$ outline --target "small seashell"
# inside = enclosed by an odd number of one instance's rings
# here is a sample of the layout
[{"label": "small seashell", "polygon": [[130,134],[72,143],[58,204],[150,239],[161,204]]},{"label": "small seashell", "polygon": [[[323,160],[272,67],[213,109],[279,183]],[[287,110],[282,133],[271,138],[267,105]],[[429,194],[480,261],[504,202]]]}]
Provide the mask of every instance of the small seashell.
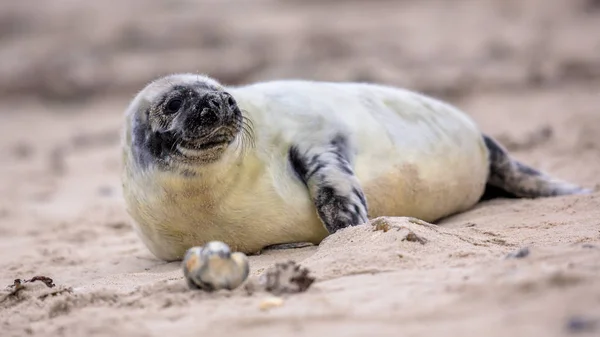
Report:
[{"label": "small seashell", "polygon": [[212,241],[203,246],[198,246],[190,248],[186,253],[183,260],[182,265],[184,276],[188,285],[192,289],[200,289],[206,291],[213,291],[223,289],[232,290],[238,287],[245,281],[249,274],[249,264],[247,256],[240,252],[231,253],[229,246],[223,242],[217,241]]}]

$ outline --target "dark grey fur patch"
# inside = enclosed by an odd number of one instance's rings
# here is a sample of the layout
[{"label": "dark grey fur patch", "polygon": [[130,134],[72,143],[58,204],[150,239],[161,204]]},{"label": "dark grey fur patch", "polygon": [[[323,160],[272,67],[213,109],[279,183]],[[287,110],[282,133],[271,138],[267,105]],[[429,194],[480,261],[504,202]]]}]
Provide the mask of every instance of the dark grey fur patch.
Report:
[{"label": "dark grey fur patch", "polygon": [[156,164],[160,167],[166,165],[165,159],[169,152],[170,152],[176,141],[174,135],[168,132],[154,132],[152,131],[148,121],[144,121],[140,116],[136,116],[133,121],[132,130],[133,136],[132,143],[132,152],[135,160],[140,168],[144,169],[148,167],[152,164]]},{"label": "dark grey fur patch", "polygon": [[135,160],[139,166],[143,169],[147,168],[152,163],[154,159],[151,151],[147,148],[146,144],[148,140],[149,134],[151,131],[150,125],[147,121],[143,121],[140,116],[136,116],[132,122],[132,148],[131,150]]},{"label": "dark grey fur patch", "polygon": [[317,211],[320,217],[324,222],[326,227],[331,234],[339,230],[351,226],[359,225],[362,221],[360,211],[362,204],[358,205],[353,203],[351,199],[338,193],[334,187],[325,185],[319,188],[314,200]]},{"label": "dark grey fur patch", "polygon": [[511,158],[506,150],[497,142],[487,135],[483,135],[484,143],[488,149],[490,170],[486,190],[482,199],[487,199],[499,196],[534,198],[586,193],[586,190],[574,185],[554,179],[533,168],[526,165]]},{"label": "dark grey fur patch", "polygon": [[[315,147],[301,150],[299,146],[292,146],[289,151],[289,161],[298,177],[308,188],[319,216],[327,230],[331,233],[346,227],[358,225],[367,221],[368,211],[367,202],[361,187],[354,175],[349,159],[349,150],[346,139],[342,136],[335,136],[327,147]],[[347,186],[337,186],[331,181],[341,181],[351,186],[350,193],[344,191],[348,190]],[[329,179],[333,175],[339,175],[345,179]]]},{"label": "dark grey fur patch", "polygon": [[526,174],[534,176],[538,176],[543,175],[539,171],[535,169],[525,165],[517,161],[514,161],[514,163],[517,167],[518,170],[523,173]]},{"label": "dark grey fur patch", "polygon": [[308,164],[301,154],[299,150],[296,146],[292,146],[288,152],[288,159],[298,178],[306,185],[307,183],[306,179],[308,171]]},{"label": "dark grey fur patch", "polygon": [[355,188],[354,187],[352,192],[356,195],[359,196],[360,201],[362,205],[366,208],[367,208],[367,203],[364,194],[362,192]]},{"label": "dark grey fur patch", "polygon": [[189,88],[193,87],[198,89],[202,89],[210,91],[216,91],[219,89],[218,88],[205,82],[206,81],[202,81],[198,81],[187,85],[174,85],[172,88],[173,90],[180,91],[184,92],[188,90],[192,90]]}]

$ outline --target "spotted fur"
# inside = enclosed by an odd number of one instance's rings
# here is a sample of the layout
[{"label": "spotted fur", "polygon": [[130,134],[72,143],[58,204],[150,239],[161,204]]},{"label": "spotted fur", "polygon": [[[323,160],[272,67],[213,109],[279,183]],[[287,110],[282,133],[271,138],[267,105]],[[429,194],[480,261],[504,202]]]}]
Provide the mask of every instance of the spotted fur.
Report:
[{"label": "spotted fur", "polygon": [[[583,194],[590,193],[591,189],[586,189],[554,178],[522,163],[512,158],[504,147],[495,140],[489,136],[483,135],[484,141],[489,153],[489,159],[490,171],[487,183],[491,189],[497,189],[494,193],[498,196],[503,196],[525,198],[533,198],[577,194]],[[490,198],[496,195],[488,194],[486,198]]]},{"label": "spotted fur", "polygon": [[314,203],[320,218],[330,234],[347,227],[359,225],[368,221],[368,210],[365,197],[359,182],[352,169],[347,141],[344,136],[338,135],[324,146],[313,144],[293,145],[289,151],[289,159],[293,168],[307,188]]}]

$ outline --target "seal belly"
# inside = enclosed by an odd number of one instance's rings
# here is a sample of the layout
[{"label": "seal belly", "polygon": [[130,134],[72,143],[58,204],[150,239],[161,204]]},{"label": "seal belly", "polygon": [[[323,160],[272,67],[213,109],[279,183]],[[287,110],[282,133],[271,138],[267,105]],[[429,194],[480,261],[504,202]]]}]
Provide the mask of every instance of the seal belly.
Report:
[{"label": "seal belly", "polygon": [[474,122],[469,119],[464,113],[447,104],[419,94],[400,90],[383,88],[372,93],[375,98],[367,101],[371,111],[370,123],[363,122],[355,134],[358,154],[355,163],[356,174],[363,187],[369,207],[369,214],[371,218],[379,216],[412,216],[427,221],[434,221],[451,214],[466,210],[474,205],[483,194],[488,174],[487,150],[482,137]]},{"label": "seal belly", "polygon": [[309,242],[317,244],[328,234],[319,219],[305,187],[298,181],[289,178],[289,174],[284,161],[274,161],[267,165],[257,157],[248,156],[244,162],[243,174],[231,180],[231,188],[220,196],[215,193],[221,190],[200,181],[171,174],[156,172],[150,177],[135,176],[128,180],[146,188],[127,188],[126,191],[146,191],[137,195],[126,193],[126,197],[129,201],[129,213],[137,222],[136,231],[154,255],[165,260],[177,260],[182,258],[186,250],[193,246],[201,246],[210,241],[215,240],[225,242],[234,250],[246,253],[257,253],[266,246],[282,243],[299,242]]},{"label": "seal belly", "polygon": [[422,159],[418,161],[398,160],[381,166],[377,169],[372,168],[373,162],[361,159],[357,162],[356,173],[365,193],[369,209],[369,217],[374,218],[380,216],[410,216],[432,222],[451,214],[466,210],[475,204],[481,196],[485,187],[486,171],[481,163],[469,167],[467,161],[459,163],[439,157],[430,159]]}]

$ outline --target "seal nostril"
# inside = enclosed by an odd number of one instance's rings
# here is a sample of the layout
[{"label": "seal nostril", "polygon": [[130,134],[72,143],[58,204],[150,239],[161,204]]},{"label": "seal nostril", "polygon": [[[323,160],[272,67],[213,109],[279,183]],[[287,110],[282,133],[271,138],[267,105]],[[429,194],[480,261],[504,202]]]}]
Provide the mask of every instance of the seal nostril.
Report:
[{"label": "seal nostril", "polygon": [[221,108],[221,100],[220,100],[217,98],[213,98],[209,100],[209,104],[210,108],[220,110]]},{"label": "seal nostril", "polygon": [[226,102],[229,107],[235,106],[236,103],[234,99],[231,95],[228,95],[226,99]]},{"label": "seal nostril", "polygon": [[217,113],[214,108],[204,108],[200,115],[201,119],[201,123],[205,125],[211,125],[215,123],[219,120]]}]

